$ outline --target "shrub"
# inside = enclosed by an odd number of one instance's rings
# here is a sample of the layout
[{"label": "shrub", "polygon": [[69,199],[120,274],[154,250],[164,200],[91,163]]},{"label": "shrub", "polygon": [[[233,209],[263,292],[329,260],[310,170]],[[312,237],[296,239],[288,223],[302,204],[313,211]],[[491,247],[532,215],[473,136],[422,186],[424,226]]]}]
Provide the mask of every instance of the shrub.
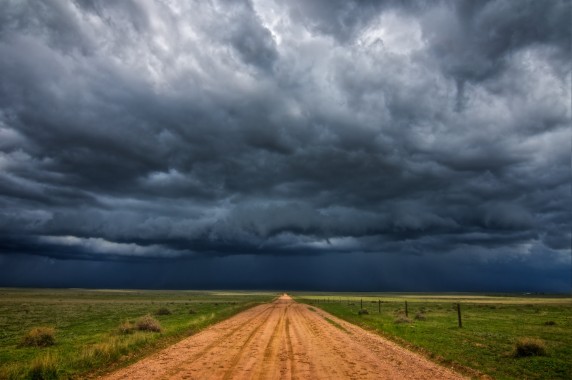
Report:
[{"label": "shrub", "polygon": [[55,344],[55,332],[54,328],[48,327],[35,327],[30,330],[22,339],[21,346],[32,347],[44,347],[51,346]]},{"label": "shrub", "polygon": [[403,323],[411,323],[411,319],[404,315],[399,315],[394,321],[394,323],[400,324]]},{"label": "shrub", "polygon": [[149,314],[139,318],[136,322],[136,326],[137,330],[144,331],[161,332],[162,328],[159,322],[154,318],[150,315]]},{"label": "shrub", "polygon": [[517,357],[540,356],[546,355],[546,348],[545,344],[542,340],[533,338],[522,338],[517,341],[515,345],[514,356]]},{"label": "shrub", "polygon": [[369,313],[370,312],[366,309],[361,309],[358,311],[358,315],[368,315]]},{"label": "shrub", "polygon": [[556,322],[551,320],[549,321],[547,321],[543,324],[547,326],[552,326],[556,325]]},{"label": "shrub", "polygon": [[167,308],[163,307],[163,308],[158,309],[156,313],[155,314],[159,316],[164,315],[170,315],[173,313]]}]

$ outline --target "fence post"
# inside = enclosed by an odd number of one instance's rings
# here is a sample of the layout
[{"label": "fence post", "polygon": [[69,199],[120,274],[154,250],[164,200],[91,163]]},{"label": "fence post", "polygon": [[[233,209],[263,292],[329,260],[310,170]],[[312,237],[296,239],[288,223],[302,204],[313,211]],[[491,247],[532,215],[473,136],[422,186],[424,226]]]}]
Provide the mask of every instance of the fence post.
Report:
[{"label": "fence post", "polygon": [[378,313],[381,313],[381,300],[378,299]]},{"label": "fence post", "polygon": [[408,316],[408,304],[406,300],[405,302],[405,314],[407,318]]},{"label": "fence post", "polygon": [[457,307],[458,321],[458,327],[461,328],[462,328],[462,324],[461,309],[460,303],[457,303]]},{"label": "fence post", "polygon": [[360,299],[360,309],[363,309],[363,299]]}]

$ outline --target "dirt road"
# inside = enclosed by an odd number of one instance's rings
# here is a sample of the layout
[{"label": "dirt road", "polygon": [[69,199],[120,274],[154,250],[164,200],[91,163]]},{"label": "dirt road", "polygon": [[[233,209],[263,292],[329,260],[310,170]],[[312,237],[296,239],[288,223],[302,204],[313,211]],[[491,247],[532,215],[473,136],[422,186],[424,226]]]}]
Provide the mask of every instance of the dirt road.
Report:
[{"label": "dirt road", "polygon": [[325,312],[294,302],[287,294],[272,303],[258,306],[215,325],[168,348],[104,378],[108,380],[129,379],[343,379],[459,379],[463,377],[385,339],[339,319]]}]

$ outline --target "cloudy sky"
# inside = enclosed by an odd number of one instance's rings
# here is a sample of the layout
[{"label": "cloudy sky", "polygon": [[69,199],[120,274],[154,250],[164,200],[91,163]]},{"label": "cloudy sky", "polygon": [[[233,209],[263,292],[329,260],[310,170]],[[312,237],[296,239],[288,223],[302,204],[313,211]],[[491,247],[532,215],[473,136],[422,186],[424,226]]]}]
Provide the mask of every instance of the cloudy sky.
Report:
[{"label": "cloudy sky", "polygon": [[420,1],[278,0],[228,1],[136,0],[130,1],[4,0],[0,14],[0,286],[70,286],[196,288],[266,288],[348,290],[456,291],[571,291],[571,0]]}]

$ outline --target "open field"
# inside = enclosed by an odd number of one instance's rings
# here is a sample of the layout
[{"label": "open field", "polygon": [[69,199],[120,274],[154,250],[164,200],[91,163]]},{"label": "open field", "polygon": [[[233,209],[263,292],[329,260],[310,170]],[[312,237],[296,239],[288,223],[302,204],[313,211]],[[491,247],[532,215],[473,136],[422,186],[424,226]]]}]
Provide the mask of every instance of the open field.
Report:
[{"label": "open field", "polygon": [[[311,304],[347,321],[382,334],[443,364],[453,365],[473,377],[478,376],[472,369],[499,379],[572,379],[572,301],[570,297],[488,295],[452,294],[396,294],[308,293],[293,293],[297,301]],[[540,339],[545,344],[546,356],[515,357],[514,352],[516,340],[527,337]],[[461,302],[462,328],[458,328],[457,302]],[[368,314],[357,315],[360,308],[366,309]],[[406,300],[409,317],[404,317]]]},{"label": "open field", "polygon": [[[152,352],[170,345],[187,336],[256,304],[270,301],[277,295],[272,293],[195,291],[78,290],[0,289],[0,379],[43,378],[82,378],[89,374],[96,374],[98,369],[111,366],[119,367],[135,361]],[[21,345],[24,336],[31,328],[41,326],[55,328],[55,345],[47,347],[25,347]],[[120,325],[132,326],[137,319],[149,313],[160,322],[162,332],[119,330]],[[164,315],[157,315],[160,309],[164,309]]]},{"label": "open field", "polygon": [[[128,371],[126,366],[148,356],[138,367],[147,370],[154,359],[174,374],[173,378],[186,373],[199,374],[206,370],[247,377],[253,373],[279,376],[293,374],[298,377],[335,376],[350,377],[354,374],[405,373],[412,377],[436,370],[406,350],[377,341],[346,321],[376,332],[439,363],[472,377],[484,374],[500,379],[566,379],[572,377],[572,303],[569,297],[446,294],[296,293],[295,299],[313,306],[299,305],[290,301],[262,305],[209,328],[205,328],[257,304],[269,302],[277,296],[273,293],[194,291],[65,290],[0,289],[0,379],[82,378],[95,376],[111,369],[120,369],[116,378]],[[41,348],[23,346],[23,336],[34,327],[54,328],[55,345]],[[539,338],[546,351],[544,356],[518,357],[514,356],[515,342],[521,338]],[[139,331],[135,326],[138,319],[148,314],[160,322],[161,332]],[[458,327],[456,303],[461,303],[463,327]],[[196,356],[196,360],[178,362],[186,356],[180,350]],[[358,315],[358,310],[366,310],[368,314]],[[408,313],[405,317],[405,300]]]}]

